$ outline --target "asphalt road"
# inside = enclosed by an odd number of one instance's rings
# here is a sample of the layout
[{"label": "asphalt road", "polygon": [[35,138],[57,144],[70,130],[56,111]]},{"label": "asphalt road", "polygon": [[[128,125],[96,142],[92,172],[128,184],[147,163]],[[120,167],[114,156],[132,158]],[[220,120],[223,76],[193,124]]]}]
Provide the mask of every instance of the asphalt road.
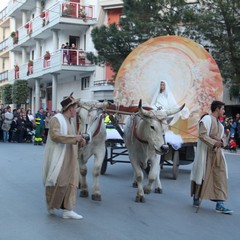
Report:
[{"label": "asphalt road", "polygon": [[[0,240],[46,240],[50,239],[65,240],[73,240],[77,239],[86,240],[143,240],[147,239],[176,240],[222,239],[239,240],[240,236],[240,154],[226,153],[229,171],[229,198],[226,206],[234,210],[234,215],[225,215],[214,212],[215,203],[204,200],[198,214],[192,206],[192,200],[189,195],[190,185],[189,179],[191,164],[180,166],[178,180],[172,180],[172,172],[170,167],[164,167],[161,173],[161,179],[163,187],[163,193],[146,195],[146,203],[135,203],[136,189],[132,188],[132,169],[130,164],[120,163],[108,166],[106,174],[101,176],[100,183],[102,195],[102,202],[95,202],[90,199],[78,198],[75,211],[83,215],[83,220],[68,220],[60,218],[60,210],[58,216],[50,217],[46,211],[44,189],[41,178],[42,161],[44,146],[35,146],[31,144],[13,144],[0,142]],[[91,162],[89,168],[89,186],[91,186]]]}]

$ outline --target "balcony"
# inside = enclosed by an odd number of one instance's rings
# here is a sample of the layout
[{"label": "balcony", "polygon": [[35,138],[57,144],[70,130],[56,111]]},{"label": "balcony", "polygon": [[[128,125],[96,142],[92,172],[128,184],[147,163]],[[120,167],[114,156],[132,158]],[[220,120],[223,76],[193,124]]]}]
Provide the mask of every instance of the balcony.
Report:
[{"label": "balcony", "polygon": [[6,39],[1,42],[0,43],[0,56],[2,56],[2,54],[3,54],[8,50],[9,38]]},{"label": "balcony", "polygon": [[0,23],[2,24],[7,17],[7,7],[5,8],[1,11],[0,12]]},{"label": "balcony", "polygon": [[115,81],[100,80],[98,81],[94,81],[94,85],[91,89],[91,90],[94,94],[94,100],[113,100],[114,82]]},{"label": "balcony", "polygon": [[35,44],[34,38],[45,39],[52,36],[52,32],[51,29],[64,30],[68,29],[69,30],[74,30],[78,31],[82,29],[83,31],[87,29],[90,25],[96,24],[96,20],[94,17],[94,7],[91,5],[86,6],[79,3],[64,2],[64,3],[57,2],[57,3],[41,12],[38,16],[34,18],[29,21],[23,26],[17,29],[18,35],[18,42],[10,41],[9,49],[11,50],[23,44],[25,45],[27,41],[27,46],[34,46]]},{"label": "balcony", "polygon": [[0,75],[0,85],[6,81],[8,80],[8,71],[3,71],[5,72],[1,72]]},{"label": "balcony", "polygon": [[19,67],[11,70],[10,69],[9,76],[9,80],[11,83],[18,79],[30,80],[36,78],[40,78],[49,79],[51,82],[51,77],[49,78],[50,75],[54,73],[59,74],[59,79],[67,79],[69,76],[92,73],[95,69],[95,65],[91,64],[91,62],[86,59],[86,53],[81,50],[70,50],[61,49],[54,52],[50,53],[50,57],[45,54],[44,56],[34,61],[30,64],[26,63],[17,66]]}]

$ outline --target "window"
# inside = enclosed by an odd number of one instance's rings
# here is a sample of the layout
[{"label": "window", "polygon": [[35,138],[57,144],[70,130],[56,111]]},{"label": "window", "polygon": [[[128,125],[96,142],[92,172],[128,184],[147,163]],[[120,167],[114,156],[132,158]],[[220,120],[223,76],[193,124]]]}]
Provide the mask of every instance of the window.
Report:
[{"label": "window", "polygon": [[82,77],[81,84],[81,90],[88,89],[90,86],[90,77],[84,77],[83,79]]}]

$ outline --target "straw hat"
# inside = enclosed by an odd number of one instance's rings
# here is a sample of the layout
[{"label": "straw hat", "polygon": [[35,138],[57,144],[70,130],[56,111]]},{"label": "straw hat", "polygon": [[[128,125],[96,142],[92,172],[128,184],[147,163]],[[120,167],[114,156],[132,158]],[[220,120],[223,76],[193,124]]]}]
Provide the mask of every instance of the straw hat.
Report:
[{"label": "straw hat", "polygon": [[61,112],[62,111],[63,112],[67,110],[71,105],[78,104],[80,100],[81,99],[76,99],[72,97],[73,93],[73,91],[70,95],[70,96],[67,97],[62,100],[60,104],[61,104],[62,108]]}]

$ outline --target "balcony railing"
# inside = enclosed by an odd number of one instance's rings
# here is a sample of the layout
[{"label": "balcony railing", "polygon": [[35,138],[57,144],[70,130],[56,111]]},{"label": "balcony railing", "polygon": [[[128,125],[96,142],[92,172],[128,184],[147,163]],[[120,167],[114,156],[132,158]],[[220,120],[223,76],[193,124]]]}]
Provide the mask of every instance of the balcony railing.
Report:
[{"label": "balcony railing", "polygon": [[86,52],[85,52],[81,50],[66,49],[62,49],[62,64],[67,65],[79,65],[83,66],[83,65],[87,66],[88,65],[92,65],[92,63],[88,60],[87,60],[86,56]]},{"label": "balcony railing", "polygon": [[0,43],[0,52],[1,52],[5,51],[8,47],[9,38],[6,39],[1,42]]},{"label": "balcony railing", "polygon": [[7,16],[7,7],[5,8],[1,11],[0,12],[0,22],[4,20]]},{"label": "balcony railing", "polygon": [[94,86],[101,86],[112,85],[113,86],[115,82],[112,80],[97,80],[99,81],[94,81]]},{"label": "balcony railing", "polygon": [[[65,19],[69,18],[73,18],[82,20],[82,24],[91,24],[90,20],[93,20],[93,15],[94,7],[90,5],[86,6],[79,3],[69,2],[60,3],[58,2],[49,8],[40,13],[39,15],[29,21],[23,26],[22,26],[17,29],[18,35],[18,42],[14,44],[20,44],[26,41],[31,37],[35,37],[42,33],[47,27],[51,28],[55,25],[60,23],[65,21],[64,20],[60,20],[62,16]],[[9,41],[10,45],[9,48],[11,49],[14,45],[13,41]]]},{"label": "balcony railing", "polygon": [[81,50],[63,49],[61,49],[54,52],[50,53],[50,58],[42,57],[36,60],[30,65],[27,63],[20,65],[19,66],[19,70],[12,70],[11,69],[9,78],[10,82],[14,80],[15,79],[26,79],[34,77],[38,77],[48,73],[62,70],[65,65],[65,67],[70,66],[68,67],[76,66],[80,66],[85,68],[85,69],[81,71],[87,70],[85,71],[91,71],[92,68],[89,69],[89,67],[94,67],[94,66],[90,61],[86,59],[86,53]]},{"label": "balcony railing", "polygon": [[8,71],[3,71],[5,72],[1,72],[0,75],[0,82],[8,80]]},{"label": "balcony railing", "polygon": [[62,3],[61,12],[62,10],[62,16],[65,17],[79,18],[85,20],[83,21],[87,21],[89,19],[93,18],[93,6],[89,6],[81,5],[80,3],[70,2],[65,2],[67,3]]}]

